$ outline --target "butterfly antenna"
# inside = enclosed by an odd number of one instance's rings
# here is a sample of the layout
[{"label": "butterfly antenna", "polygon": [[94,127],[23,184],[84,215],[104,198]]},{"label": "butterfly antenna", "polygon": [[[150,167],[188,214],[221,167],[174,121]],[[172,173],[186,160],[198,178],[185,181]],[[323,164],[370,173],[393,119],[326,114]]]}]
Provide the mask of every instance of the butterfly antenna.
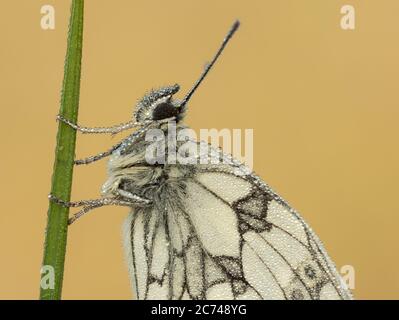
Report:
[{"label": "butterfly antenna", "polygon": [[190,99],[193,94],[202,82],[217,60],[223,51],[225,47],[234,34],[240,26],[240,21],[236,20],[227,34],[215,55],[211,61],[211,62],[206,65],[201,75],[194,85],[188,93],[184,98],[180,104],[179,107],[184,107]]}]

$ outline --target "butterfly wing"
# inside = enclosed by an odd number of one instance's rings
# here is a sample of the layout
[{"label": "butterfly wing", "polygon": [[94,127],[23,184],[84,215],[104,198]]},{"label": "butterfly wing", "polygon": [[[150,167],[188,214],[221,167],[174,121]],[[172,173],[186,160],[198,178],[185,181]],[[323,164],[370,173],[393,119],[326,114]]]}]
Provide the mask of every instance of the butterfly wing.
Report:
[{"label": "butterfly wing", "polygon": [[134,285],[138,299],[351,299],[351,295],[339,275],[318,238],[295,210],[276,194],[258,177],[231,157],[215,149],[208,149],[209,157],[223,162],[216,164],[205,164],[194,166],[191,174],[162,192],[161,206],[150,209],[140,209],[128,217],[125,230],[126,247]]}]

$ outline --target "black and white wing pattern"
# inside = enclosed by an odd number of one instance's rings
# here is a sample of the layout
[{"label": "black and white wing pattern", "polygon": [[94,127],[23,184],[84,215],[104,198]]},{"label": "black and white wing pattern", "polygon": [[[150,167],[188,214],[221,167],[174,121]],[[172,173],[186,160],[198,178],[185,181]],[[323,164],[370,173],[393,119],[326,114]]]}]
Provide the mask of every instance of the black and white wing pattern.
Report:
[{"label": "black and white wing pattern", "polygon": [[219,151],[212,148],[211,156],[224,159],[222,164],[194,165],[189,174],[176,178],[163,186],[159,193],[158,205],[151,208],[136,210],[129,215],[125,225],[125,243],[133,286],[138,299],[352,299],[351,294],[344,284],[318,238],[300,216],[259,178],[235,160]]}]

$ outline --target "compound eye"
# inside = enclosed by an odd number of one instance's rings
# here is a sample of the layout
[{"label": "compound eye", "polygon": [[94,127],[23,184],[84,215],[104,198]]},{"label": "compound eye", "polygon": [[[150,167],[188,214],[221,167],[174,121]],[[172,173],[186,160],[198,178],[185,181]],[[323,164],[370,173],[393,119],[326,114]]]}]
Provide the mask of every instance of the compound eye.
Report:
[{"label": "compound eye", "polygon": [[160,120],[172,117],[180,114],[180,108],[177,108],[178,105],[172,101],[172,97],[179,89],[179,85],[175,84],[176,85],[164,87],[154,90],[152,90],[143,97],[138,103],[135,110],[134,115],[135,119],[140,123],[150,120]]},{"label": "compound eye", "polygon": [[179,113],[179,112],[178,108],[171,103],[169,102],[160,102],[154,109],[152,115],[152,119],[155,120],[161,120],[173,117],[176,117]]}]

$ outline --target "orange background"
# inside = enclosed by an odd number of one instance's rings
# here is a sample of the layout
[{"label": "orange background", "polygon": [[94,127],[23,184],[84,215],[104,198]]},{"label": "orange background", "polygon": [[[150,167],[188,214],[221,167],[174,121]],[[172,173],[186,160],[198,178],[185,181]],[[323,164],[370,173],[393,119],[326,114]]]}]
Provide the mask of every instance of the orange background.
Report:
[{"label": "orange background", "polygon": [[[149,88],[179,82],[183,93],[191,86],[206,61],[211,57],[233,20],[238,17],[243,24],[220,61],[191,101],[187,123],[197,130],[201,128],[254,128],[254,170],[301,213],[320,237],[337,266],[353,265],[356,272],[355,298],[369,299],[399,298],[398,251],[399,202],[397,198],[399,175],[398,125],[399,25],[399,2],[395,0],[353,1],[318,0],[196,1],[172,0],[168,1],[86,0],[82,81],[79,123],[91,126],[104,126],[129,120],[135,103]],[[62,79],[70,1],[20,1],[2,0],[0,7],[0,100],[2,115],[0,133],[2,138],[0,232],[0,299],[38,299],[41,260],[57,126],[55,117],[58,112]],[[63,295],[65,299],[129,299],[131,295],[121,238],[121,225],[128,209],[112,207],[96,210],[69,229]],[[73,199],[96,198],[106,177],[105,160],[88,166],[75,168]],[[84,157],[104,150],[122,137],[78,135],[76,157]],[[354,4],[356,11],[356,31],[345,31],[340,28],[340,7],[345,4]],[[40,7],[46,4],[54,5],[56,12],[56,29],[48,32],[40,28]]]}]

